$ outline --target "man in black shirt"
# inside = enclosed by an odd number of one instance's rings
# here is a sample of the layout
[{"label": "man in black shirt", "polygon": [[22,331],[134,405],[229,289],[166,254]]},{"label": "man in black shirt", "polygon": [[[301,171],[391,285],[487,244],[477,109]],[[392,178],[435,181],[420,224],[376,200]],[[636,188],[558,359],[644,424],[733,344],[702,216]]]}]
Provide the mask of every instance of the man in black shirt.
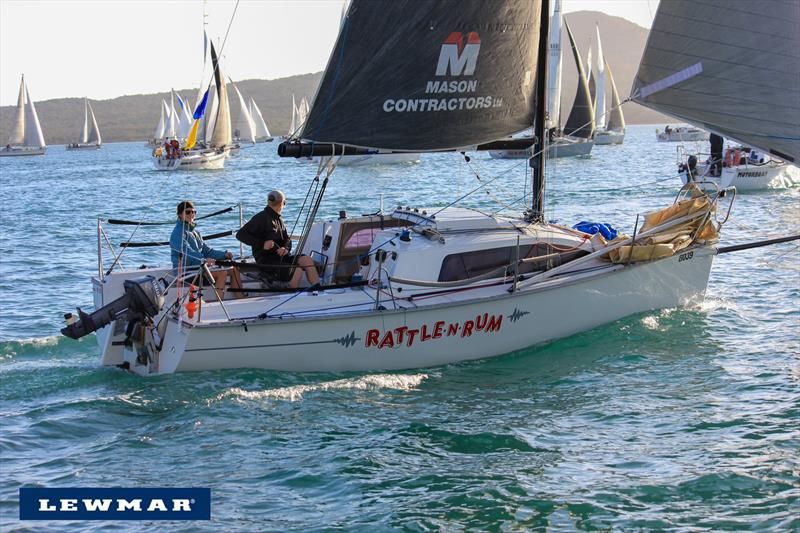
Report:
[{"label": "man in black shirt", "polygon": [[290,255],[292,244],[281,215],[282,210],[285,205],[285,196],[282,191],[274,190],[268,194],[268,203],[264,210],[256,214],[237,232],[236,237],[239,241],[251,246],[253,255],[258,264],[271,267],[263,271],[268,278],[275,281],[288,282],[291,288],[297,288],[304,271],[310,284],[313,285],[319,282],[319,278],[316,267],[310,257],[303,255]]}]

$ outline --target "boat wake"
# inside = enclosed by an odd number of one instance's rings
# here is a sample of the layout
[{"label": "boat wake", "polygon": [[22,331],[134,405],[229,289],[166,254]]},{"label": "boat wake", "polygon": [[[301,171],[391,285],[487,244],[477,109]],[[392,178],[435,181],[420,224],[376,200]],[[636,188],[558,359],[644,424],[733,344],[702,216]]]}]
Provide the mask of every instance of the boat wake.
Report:
[{"label": "boat wake", "polygon": [[430,376],[430,374],[422,373],[418,374],[375,374],[320,383],[298,385],[262,390],[247,390],[237,387],[229,389],[219,394],[211,401],[218,401],[230,398],[240,401],[256,401],[271,400],[300,401],[308,393],[344,390],[376,390],[387,389],[405,391],[415,389]]}]

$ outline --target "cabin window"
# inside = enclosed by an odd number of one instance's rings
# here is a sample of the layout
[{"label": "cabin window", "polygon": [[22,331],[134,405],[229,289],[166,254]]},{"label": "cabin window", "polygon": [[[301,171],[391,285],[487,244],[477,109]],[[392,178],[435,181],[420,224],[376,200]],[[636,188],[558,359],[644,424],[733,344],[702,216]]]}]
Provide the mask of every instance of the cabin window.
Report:
[{"label": "cabin window", "polygon": [[349,250],[371,246],[374,240],[375,235],[382,230],[376,228],[365,228],[357,231],[350,236],[344,245],[344,250]]},{"label": "cabin window", "polygon": [[[458,253],[446,256],[443,261],[438,280],[440,282],[464,280],[481,275],[504,266],[509,266],[516,258],[516,246],[504,247]],[[541,262],[533,262],[520,265],[519,273],[526,273],[545,270],[569,261],[586,254],[582,249],[561,253],[557,256]],[[550,245],[543,242],[532,245],[519,246],[519,255],[520,259],[549,255],[558,251]],[[498,273],[498,277],[502,274]]]}]

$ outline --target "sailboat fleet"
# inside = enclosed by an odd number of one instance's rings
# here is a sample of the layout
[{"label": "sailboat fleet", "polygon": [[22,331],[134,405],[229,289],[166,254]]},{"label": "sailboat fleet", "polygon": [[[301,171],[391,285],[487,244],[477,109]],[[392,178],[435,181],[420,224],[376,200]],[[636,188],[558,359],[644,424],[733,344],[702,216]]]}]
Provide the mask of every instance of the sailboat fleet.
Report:
[{"label": "sailboat fleet", "polygon": [[[171,267],[123,270],[116,254],[110,269],[103,264],[103,249],[93,285],[96,311],[69,316],[62,333],[75,339],[96,331],[103,365],[119,366],[141,375],[240,367],[295,371],[351,371],[424,367],[497,355],[572,334],[642,311],[698,304],[703,299],[715,255],[727,252],[718,245],[719,235],[735,198],[734,189],[704,191],[692,181],[683,186],[672,203],[642,215],[631,235],[601,237],[544,220],[546,154],[569,132],[597,128],[585,75],[575,102],[592,119],[552,132],[558,122],[548,99],[548,1],[463,1],[456,12],[442,3],[413,4],[399,0],[353,0],[348,6],[330,62],[301,127],[278,148],[281,157],[324,158],[310,181],[303,228],[296,249],[317,261],[321,281],[292,289],[261,280],[262,267],[250,259],[234,262],[246,275],[243,292],[204,290],[199,312],[193,286],[201,285],[210,265],[175,272]],[[800,69],[796,56],[771,87],[754,87],[746,109],[737,105],[738,81],[764,62],[761,56],[732,74],[727,57],[744,43],[757,52],[777,49],[776,39],[797,39],[798,12],[790,1],[776,2],[772,31],[733,36],[714,15],[724,8],[725,0],[710,0],[701,8],[680,2],[661,2],[632,91],[633,100],[677,118],[741,140],[790,162],[800,157],[798,88],[792,79]],[[506,217],[456,206],[404,205],[370,215],[319,220],[316,215],[340,158],[373,150],[402,153],[503,149],[516,142],[509,137],[532,125],[530,205],[520,217]],[[222,76],[214,65],[219,105],[211,142],[229,120]],[[420,98],[434,73],[453,83],[453,92]],[[687,53],[686,39],[673,39],[677,32],[714,42]],[[753,25],[748,13],[731,14],[742,26]],[[609,131],[620,131],[620,122],[607,123],[602,113],[598,120]],[[374,51],[388,41],[396,44],[375,57]],[[98,243],[102,246],[103,229],[98,223]],[[299,268],[291,259],[283,267]],[[230,267],[222,260],[213,269]]]},{"label": "sailboat fleet", "polygon": [[33,100],[31,98],[23,75],[21,79],[14,123],[11,134],[6,145],[0,152],[0,157],[38,155],[44,155],[46,151],[46,145]]}]

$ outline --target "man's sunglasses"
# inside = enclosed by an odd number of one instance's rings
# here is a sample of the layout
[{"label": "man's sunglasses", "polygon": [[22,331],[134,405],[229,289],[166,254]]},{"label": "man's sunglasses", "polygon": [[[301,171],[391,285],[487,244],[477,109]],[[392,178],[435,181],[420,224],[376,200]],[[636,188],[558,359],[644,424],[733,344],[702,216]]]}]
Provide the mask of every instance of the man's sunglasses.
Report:
[{"label": "man's sunglasses", "polygon": [[196,210],[192,209],[186,209],[182,212],[187,215],[192,214],[196,214]]}]

